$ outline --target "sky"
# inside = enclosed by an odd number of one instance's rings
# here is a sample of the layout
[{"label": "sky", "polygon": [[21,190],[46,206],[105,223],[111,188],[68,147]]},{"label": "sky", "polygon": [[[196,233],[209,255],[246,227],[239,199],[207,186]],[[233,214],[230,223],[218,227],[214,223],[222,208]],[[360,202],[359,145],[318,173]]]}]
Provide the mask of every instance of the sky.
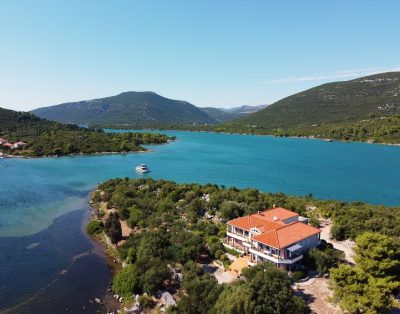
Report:
[{"label": "sky", "polygon": [[185,100],[197,106],[231,107],[242,105],[270,104],[292,94],[327,82],[345,80],[375,73],[400,70],[400,17],[400,1],[339,0],[335,1],[306,0],[302,1],[232,0],[203,0],[199,1],[155,0],[138,1],[132,0],[17,0],[0,0],[0,107],[25,111],[40,107],[66,102],[99,98],[118,94],[125,91],[152,91],[169,98]]}]

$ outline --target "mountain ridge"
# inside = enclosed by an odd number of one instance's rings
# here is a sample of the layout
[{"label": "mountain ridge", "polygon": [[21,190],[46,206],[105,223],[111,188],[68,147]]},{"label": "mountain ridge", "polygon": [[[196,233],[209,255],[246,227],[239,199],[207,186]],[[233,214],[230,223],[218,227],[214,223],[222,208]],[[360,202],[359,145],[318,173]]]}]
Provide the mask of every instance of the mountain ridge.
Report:
[{"label": "mountain ridge", "polygon": [[388,72],[368,76],[346,81],[334,82],[323,84],[306,90],[284,98],[257,112],[227,124],[227,127],[246,128],[261,128],[265,130],[271,130],[279,128],[284,129],[288,129],[304,125],[310,126],[315,124],[328,123],[355,122],[373,117],[387,116],[400,113],[400,72]]},{"label": "mountain ridge", "polygon": [[143,125],[155,123],[210,124],[216,123],[216,121],[199,108],[185,101],[171,99],[161,96],[154,92],[135,92],[129,91],[113,96],[75,102],[69,102],[47,107],[43,107],[30,111],[40,117],[60,122],[82,124],[120,124],[129,123]]}]

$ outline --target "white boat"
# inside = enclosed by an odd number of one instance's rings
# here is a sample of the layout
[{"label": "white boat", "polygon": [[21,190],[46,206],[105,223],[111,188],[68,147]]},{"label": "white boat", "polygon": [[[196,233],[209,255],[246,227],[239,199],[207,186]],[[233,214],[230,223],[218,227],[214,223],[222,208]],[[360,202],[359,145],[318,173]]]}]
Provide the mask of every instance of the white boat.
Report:
[{"label": "white boat", "polygon": [[136,165],[135,170],[138,172],[142,173],[146,173],[150,171],[146,165],[145,164],[141,164],[137,166]]}]

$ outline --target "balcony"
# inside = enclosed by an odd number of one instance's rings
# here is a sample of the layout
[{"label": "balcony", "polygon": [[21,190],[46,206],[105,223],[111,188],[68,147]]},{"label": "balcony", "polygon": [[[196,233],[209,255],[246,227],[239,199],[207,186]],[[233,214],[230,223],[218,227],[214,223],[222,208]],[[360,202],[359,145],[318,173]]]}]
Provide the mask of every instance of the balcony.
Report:
[{"label": "balcony", "polygon": [[295,263],[303,258],[303,254],[293,254],[289,257],[288,258],[284,258],[278,255],[272,254],[269,251],[256,248],[252,247],[249,251],[251,253],[258,256],[273,262],[277,264],[291,264]]},{"label": "balcony", "polygon": [[244,242],[249,242],[249,238],[244,236],[241,234],[234,233],[230,232],[227,232],[227,236]]}]

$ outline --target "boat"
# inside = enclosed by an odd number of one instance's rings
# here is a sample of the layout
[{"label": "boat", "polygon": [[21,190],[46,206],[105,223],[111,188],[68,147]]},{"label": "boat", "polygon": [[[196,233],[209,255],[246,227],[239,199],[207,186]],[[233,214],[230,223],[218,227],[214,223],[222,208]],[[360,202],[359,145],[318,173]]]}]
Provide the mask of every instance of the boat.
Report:
[{"label": "boat", "polygon": [[136,165],[135,170],[138,172],[142,173],[146,173],[150,171],[146,165],[145,164],[141,164],[137,166]]}]

